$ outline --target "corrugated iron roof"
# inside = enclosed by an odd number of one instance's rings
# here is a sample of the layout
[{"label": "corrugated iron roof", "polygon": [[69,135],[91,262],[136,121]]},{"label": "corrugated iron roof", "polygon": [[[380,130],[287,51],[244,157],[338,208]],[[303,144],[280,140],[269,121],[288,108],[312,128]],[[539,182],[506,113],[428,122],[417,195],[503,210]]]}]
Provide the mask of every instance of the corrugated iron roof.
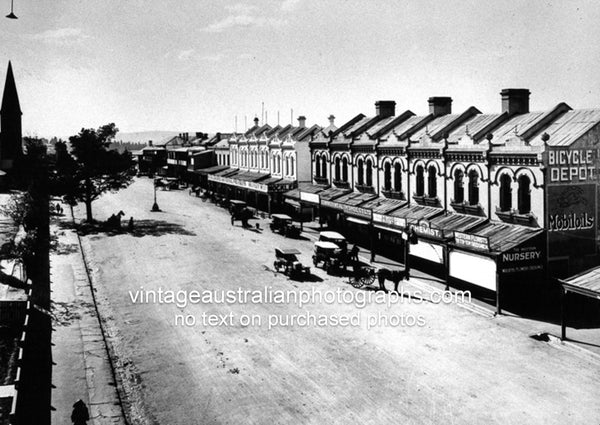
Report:
[{"label": "corrugated iron roof", "polygon": [[560,281],[564,286],[573,288],[577,292],[594,297],[600,297],[600,266],[597,267]]},{"label": "corrugated iron roof", "polygon": [[495,222],[489,222],[467,233],[479,236],[487,237],[489,241],[489,246],[491,251],[501,252],[505,252],[521,244],[527,240],[539,234],[543,231],[543,229],[524,226]]},{"label": "corrugated iron roof", "polygon": [[224,165],[215,165],[217,166],[213,166],[205,168],[195,170],[196,173],[203,174],[215,174],[226,170],[230,168]]},{"label": "corrugated iron roof", "polygon": [[364,203],[361,207],[373,210],[373,213],[386,214],[405,205],[407,201],[396,199],[381,198],[377,198]]},{"label": "corrugated iron roof", "polygon": [[399,209],[392,212],[388,215],[398,217],[405,218],[408,222],[415,223],[423,219],[430,219],[435,216],[441,213],[443,210],[440,208],[418,205],[419,204],[414,204]]},{"label": "corrugated iron roof", "polygon": [[[413,116],[392,129],[388,132],[382,135],[382,139],[384,139],[388,136],[392,134],[401,135],[410,129],[421,123],[425,119],[430,116]],[[397,140],[392,140],[388,137],[387,141],[381,143],[383,144],[391,142]]]},{"label": "corrugated iron roof", "polygon": [[410,139],[416,141],[427,134],[432,135],[436,133],[451,123],[462,115],[456,114],[450,114],[438,117],[431,121],[426,125],[410,136]]},{"label": "corrugated iron roof", "polygon": [[493,121],[501,116],[501,114],[480,114],[475,116],[459,126],[457,128],[450,132],[448,139],[449,143],[458,143],[461,139],[463,137],[467,135],[473,136],[480,131],[493,122]]},{"label": "corrugated iron roof", "polygon": [[454,235],[454,231],[465,232],[481,224],[486,221],[486,218],[477,216],[447,212],[443,213],[445,214],[432,218],[429,222],[430,226],[441,229],[445,238],[452,238]]},{"label": "corrugated iron roof", "polygon": [[343,189],[331,187],[319,193],[320,198],[326,200],[332,200],[341,196],[351,191],[348,189]]},{"label": "corrugated iron roof", "polygon": [[543,145],[541,137],[543,133],[547,133],[551,137],[548,141],[548,146],[568,146],[575,142],[584,134],[592,128],[600,123],[600,109],[584,109],[580,110],[572,110],[563,114],[542,130],[535,137],[531,139],[530,143],[536,145]]},{"label": "corrugated iron roof", "polygon": [[529,112],[531,113],[521,114],[510,119],[500,126],[491,130],[493,135],[492,144],[503,144],[514,137],[518,137],[519,133],[523,131],[539,120],[544,116],[544,112]]},{"label": "corrugated iron roof", "polygon": [[341,203],[348,205],[357,206],[365,202],[373,199],[377,197],[377,195],[370,193],[360,193],[354,192],[345,195],[339,198],[336,198],[335,201]]}]

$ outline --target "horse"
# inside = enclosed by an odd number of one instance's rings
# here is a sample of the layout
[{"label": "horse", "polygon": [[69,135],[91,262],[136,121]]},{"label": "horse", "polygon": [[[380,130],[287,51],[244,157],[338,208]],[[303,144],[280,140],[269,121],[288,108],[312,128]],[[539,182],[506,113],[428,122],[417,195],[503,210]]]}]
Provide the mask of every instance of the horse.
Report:
[{"label": "horse", "polygon": [[107,220],[105,224],[108,229],[120,229],[121,227],[121,217],[125,215],[125,213],[121,210],[116,214],[112,214]]},{"label": "horse", "polygon": [[381,268],[376,272],[380,288],[381,291],[387,292],[385,285],[385,279],[392,281],[394,284],[394,291],[398,293],[398,288],[400,280],[409,280],[409,273],[405,269],[399,270],[392,270],[385,268]]}]

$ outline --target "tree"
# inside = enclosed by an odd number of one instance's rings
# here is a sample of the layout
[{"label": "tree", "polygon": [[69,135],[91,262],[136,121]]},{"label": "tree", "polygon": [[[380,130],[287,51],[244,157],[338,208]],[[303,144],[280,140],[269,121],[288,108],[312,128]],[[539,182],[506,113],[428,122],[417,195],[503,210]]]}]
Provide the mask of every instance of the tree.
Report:
[{"label": "tree", "polygon": [[84,202],[86,209],[86,218],[88,222],[93,222],[92,207],[92,202],[108,191],[114,192],[126,187],[131,183],[133,177],[129,172],[133,164],[132,158],[129,152],[120,153],[116,150],[109,149],[111,142],[118,130],[113,122],[95,129],[82,129],[77,135],[69,137],[71,152],[67,153],[66,144],[60,142],[56,143],[56,178],[55,187],[67,196],[67,200]]}]

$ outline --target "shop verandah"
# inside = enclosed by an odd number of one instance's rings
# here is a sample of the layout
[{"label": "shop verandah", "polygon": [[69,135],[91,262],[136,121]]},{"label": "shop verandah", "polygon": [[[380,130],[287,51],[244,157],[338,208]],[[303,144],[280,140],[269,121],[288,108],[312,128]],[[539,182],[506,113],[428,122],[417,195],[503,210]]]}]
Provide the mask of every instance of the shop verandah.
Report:
[{"label": "shop verandah", "polygon": [[494,221],[480,216],[450,212],[438,207],[415,204],[410,205],[404,200],[382,198],[370,193],[361,193],[339,188],[321,188],[300,189],[300,204],[312,206],[317,213],[320,224],[325,228],[338,231],[346,236],[350,241],[368,249],[372,256],[381,255],[441,278],[450,286],[471,289],[482,293],[493,300],[500,312],[505,299],[522,297],[531,302],[531,298],[524,297],[525,293],[537,295],[540,288],[547,289],[548,285],[545,274],[545,242],[543,229]]}]

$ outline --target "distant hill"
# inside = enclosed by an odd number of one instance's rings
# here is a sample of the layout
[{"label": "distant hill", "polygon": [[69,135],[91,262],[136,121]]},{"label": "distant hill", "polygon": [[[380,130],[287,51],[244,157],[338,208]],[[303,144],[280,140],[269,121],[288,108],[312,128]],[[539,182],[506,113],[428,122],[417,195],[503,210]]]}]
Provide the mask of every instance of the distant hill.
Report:
[{"label": "distant hill", "polygon": [[115,142],[119,142],[136,144],[141,143],[146,145],[149,140],[152,140],[153,142],[157,142],[169,137],[177,136],[181,132],[173,131],[143,131],[141,132],[120,132],[116,134],[115,138]]}]

